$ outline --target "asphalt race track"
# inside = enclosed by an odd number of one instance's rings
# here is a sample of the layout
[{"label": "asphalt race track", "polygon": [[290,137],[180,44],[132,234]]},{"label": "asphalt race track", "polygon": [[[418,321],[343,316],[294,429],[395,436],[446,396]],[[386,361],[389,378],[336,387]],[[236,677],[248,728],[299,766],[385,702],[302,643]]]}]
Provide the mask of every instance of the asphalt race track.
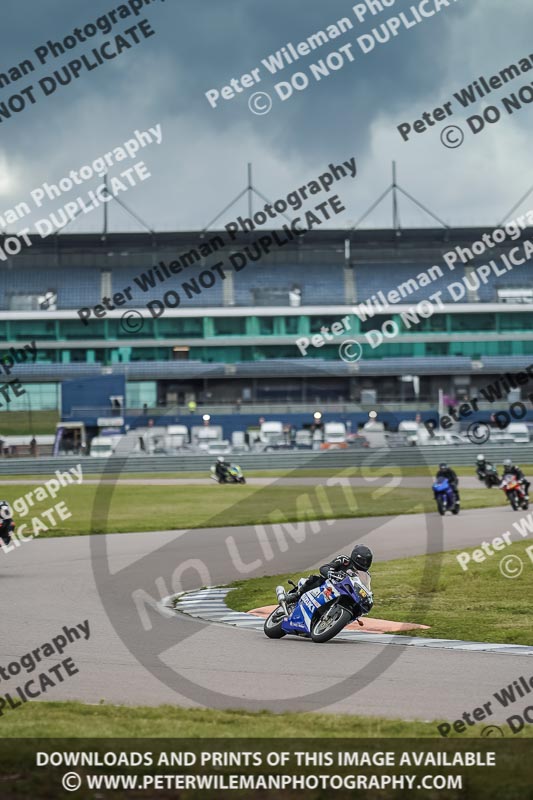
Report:
[{"label": "asphalt race track", "polygon": [[[179,695],[156,678],[162,664],[151,652],[150,636],[144,638],[131,593],[121,591],[119,577],[124,570],[132,575],[131,585],[154,587],[157,576],[170,576],[172,567],[194,557],[208,565],[211,584],[222,584],[236,577],[228,556],[227,538],[232,536],[244,562],[252,562],[258,555],[257,531],[253,527],[201,529],[186,533],[168,531],[107,536],[109,567],[118,579],[112,599],[116,619],[125,619],[125,626],[135,625],[145,666],[141,666],[116,633],[103,606],[94,580],[93,561],[99,571],[104,554],[90,555],[90,536],[31,541],[9,554],[0,554],[0,600],[3,613],[3,634],[0,646],[0,665],[4,666],[59,634],[63,626],[90,620],[91,639],[72,643],[62,657],[71,656],[81,672],[50,690],[42,699],[156,705],[167,703],[189,706],[202,703]],[[490,700],[493,693],[520,676],[533,674],[533,659],[529,656],[467,652],[393,645],[395,658],[374,674],[376,656],[386,660],[386,646],[364,642],[317,645],[298,639],[268,640],[262,633],[209,623],[179,645],[169,648],[161,658],[202,690],[218,692],[217,707],[298,710],[317,710],[305,697],[353,675],[350,692],[323,708],[328,711],[408,718],[452,720]],[[465,511],[458,517],[412,515],[338,521],[323,525],[320,531],[276,558],[275,563],[297,575],[336,553],[346,550],[355,539],[362,539],[374,549],[376,559],[383,560],[448,549],[473,547],[508,530],[518,517],[508,508]],[[188,624],[187,619],[173,612],[167,619],[154,613],[155,623],[163,625],[170,636]],[[205,583],[193,571],[183,589],[198,589]],[[487,724],[505,719],[509,712],[496,707]],[[41,671],[62,659],[56,656],[38,665]],[[17,682],[2,683],[2,693]],[[505,592],[507,580],[502,577],[501,591]],[[270,574],[267,564],[261,574]]]}]

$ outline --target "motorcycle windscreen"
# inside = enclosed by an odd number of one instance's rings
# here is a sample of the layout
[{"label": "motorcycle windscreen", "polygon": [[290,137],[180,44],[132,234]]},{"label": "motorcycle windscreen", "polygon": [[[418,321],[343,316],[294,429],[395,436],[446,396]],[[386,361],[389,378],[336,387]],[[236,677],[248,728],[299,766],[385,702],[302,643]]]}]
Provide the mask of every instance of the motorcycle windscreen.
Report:
[{"label": "motorcycle windscreen", "polygon": [[357,570],[355,574],[361,582],[366,589],[371,593],[371,578],[370,573],[359,570]]}]

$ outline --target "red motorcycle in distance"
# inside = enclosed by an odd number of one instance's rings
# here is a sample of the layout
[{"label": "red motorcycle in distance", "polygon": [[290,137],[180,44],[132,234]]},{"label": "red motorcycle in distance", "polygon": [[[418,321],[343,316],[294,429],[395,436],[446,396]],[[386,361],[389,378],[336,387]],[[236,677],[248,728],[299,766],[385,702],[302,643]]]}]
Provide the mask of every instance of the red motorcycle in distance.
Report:
[{"label": "red motorcycle in distance", "polygon": [[508,475],[503,478],[500,484],[500,488],[504,491],[510,504],[515,511],[520,509],[527,510],[529,504],[524,491],[523,485],[517,478],[512,475]]}]

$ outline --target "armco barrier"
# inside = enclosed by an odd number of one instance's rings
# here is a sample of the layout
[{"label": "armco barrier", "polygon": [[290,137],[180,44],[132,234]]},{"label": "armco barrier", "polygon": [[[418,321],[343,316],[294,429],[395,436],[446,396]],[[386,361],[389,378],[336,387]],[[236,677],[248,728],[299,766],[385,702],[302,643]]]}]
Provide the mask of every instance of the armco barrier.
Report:
[{"label": "armco barrier", "polygon": [[[307,451],[296,451],[237,455],[232,458],[245,470],[328,468],[341,469],[352,466],[371,465],[375,463],[384,464],[383,455],[387,454],[387,464],[391,466],[408,467],[439,464],[444,461],[450,464],[460,466],[470,465],[474,468],[476,456],[481,451],[488,459],[499,465],[506,458],[511,458],[520,464],[533,464],[533,444],[509,445],[500,444],[480,447],[472,445],[411,447],[393,448],[385,450],[377,449],[338,450],[325,452]],[[94,458],[81,456],[29,458],[5,458],[0,460],[0,475],[50,474],[57,470],[65,470],[81,461],[84,475],[97,475],[104,471],[111,475],[115,472],[134,473],[175,473],[196,471],[208,474],[210,466],[215,462],[215,456],[185,454],[173,456],[158,455],[154,456],[131,456],[126,459],[116,458]]]}]

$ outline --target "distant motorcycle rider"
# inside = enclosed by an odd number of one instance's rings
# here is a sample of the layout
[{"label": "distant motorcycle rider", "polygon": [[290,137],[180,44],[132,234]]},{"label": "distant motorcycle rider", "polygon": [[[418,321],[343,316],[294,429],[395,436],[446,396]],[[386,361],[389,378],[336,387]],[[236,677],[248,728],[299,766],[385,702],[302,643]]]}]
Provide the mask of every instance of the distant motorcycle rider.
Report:
[{"label": "distant motorcycle rider", "polygon": [[300,579],[296,588],[287,595],[288,599],[297,599],[307,592],[320,586],[327,579],[334,581],[340,581],[348,574],[348,570],[355,571],[366,587],[370,588],[370,579],[369,570],[373,561],[373,553],[366,545],[356,544],[349,556],[341,554],[331,561],[323,565],[319,569],[320,575],[313,575]]},{"label": "distant motorcycle rider", "polygon": [[514,465],[512,460],[508,458],[503,461],[503,476],[504,480],[507,475],[511,475],[521,482],[526,497],[529,501],[529,492],[530,482],[526,478],[522,470],[518,466]]},{"label": "distant motorcycle rider", "polygon": [[215,465],[215,474],[219,481],[224,481],[227,477],[230,465],[223,456],[219,456]]},{"label": "distant motorcycle rider", "polygon": [[2,540],[4,545],[9,545],[11,541],[11,535],[15,529],[15,525],[11,516],[11,510],[9,504],[5,501],[0,501],[0,537]]},{"label": "distant motorcycle rider", "polygon": [[436,475],[436,480],[443,478],[446,478],[453,489],[455,493],[457,498],[457,502],[460,503],[460,498],[459,491],[458,487],[459,479],[457,475],[453,469],[443,462],[444,463],[439,464],[439,469]]},{"label": "distant motorcycle rider", "polygon": [[485,458],[482,454],[478,454],[476,461],[476,474],[480,480],[484,480],[486,476],[487,471],[493,468],[493,464],[485,459]]}]

